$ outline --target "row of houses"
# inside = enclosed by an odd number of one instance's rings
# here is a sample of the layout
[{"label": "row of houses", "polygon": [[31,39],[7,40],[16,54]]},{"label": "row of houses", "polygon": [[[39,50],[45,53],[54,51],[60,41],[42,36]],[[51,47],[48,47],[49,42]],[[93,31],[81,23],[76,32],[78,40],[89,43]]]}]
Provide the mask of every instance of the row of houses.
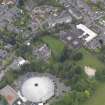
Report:
[{"label": "row of houses", "polygon": [[73,23],[71,22],[74,20],[79,20],[79,21],[83,18],[80,12],[77,7],[76,7],[73,5],[72,4],[69,0],[61,0],[59,1],[64,7],[66,9],[59,14],[54,15],[56,16],[50,16],[47,20],[48,27],[51,28],[55,27],[57,24],[64,24],[62,23],[67,24]]},{"label": "row of houses", "polygon": [[1,0],[1,4],[4,5],[16,5],[14,4],[19,5],[20,0]]},{"label": "row of houses", "polygon": [[[76,20],[81,20],[82,19],[82,16],[79,10],[76,6],[76,5],[73,5],[73,3],[72,3],[73,1],[70,1],[70,0],[60,0],[60,3],[65,7],[65,9],[67,10],[69,14],[71,14],[73,18],[75,18]],[[75,1],[74,2],[75,2]]]},{"label": "row of houses", "polygon": [[8,7],[8,5],[1,5],[0,3],[0,30],[4,30],[5,28],[8,24],[12,24],[12,22],[13,22],[20,17],[20,16],[22,12],[22,11],[15,6],[14,6],[11,8]]},{"label": "row of houses", "polygon": [[48,24],[49,28],[53,28],[54,27],[58,24],[63,24],[63,23],[67,24],[72,22],[72,18],[70,14],[67,13],[67,11],[62,11],[64,12],[60,12],[62,13],[58,16],[53,17],[49,17],[48,22]]},{"label": "row of houses", "polygon": [[58,13],[58,9],[57,8],[52,6],[45,5],[43,6],[35,7],[31,10],[30,15],[32,19],[31,24],[29,24],[32,30],[33,31],[34,31],[38,28],[42,26],[47,19],[51,16],[57,15]]}]

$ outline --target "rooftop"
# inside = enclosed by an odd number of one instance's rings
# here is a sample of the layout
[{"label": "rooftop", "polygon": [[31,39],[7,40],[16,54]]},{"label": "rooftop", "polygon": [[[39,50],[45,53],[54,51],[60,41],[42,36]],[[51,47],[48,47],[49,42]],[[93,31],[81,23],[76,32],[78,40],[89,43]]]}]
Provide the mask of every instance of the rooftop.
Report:
[{"label": "rooftop", "polygon": [[5,50],[0,49],[0,60],[4,59],[7,55],[7,51]]},{"label": "rooftop", "polygon": [[22,96],[26,98],[28,100],[32,102],[38,103],[43,102],[44,102],[50,98],[54,95],[54,84],[52,80],[50,78],[46,77],[34,77],[30,78],[24,82],[22,86],[21,91]]},{"label": "rooftop", "polygon": [[1,91],[0,89],[0,94],[5,97],[5,98],[7,101],[9,105],[13,105],[13,104],[18,98],[18,96],[16,92],[13,88],[8,85],[2,89]]},{"label": "rooftop", "polygon": [[84,38],[87,43],[89,42],[97,36],[97,33],[94,32],[90,29],[84,25],[82,24],[78,24],[80,25],[76,25],[77,29],[79,29],[85,32],[79,37],[81,38],[85,37]]}]

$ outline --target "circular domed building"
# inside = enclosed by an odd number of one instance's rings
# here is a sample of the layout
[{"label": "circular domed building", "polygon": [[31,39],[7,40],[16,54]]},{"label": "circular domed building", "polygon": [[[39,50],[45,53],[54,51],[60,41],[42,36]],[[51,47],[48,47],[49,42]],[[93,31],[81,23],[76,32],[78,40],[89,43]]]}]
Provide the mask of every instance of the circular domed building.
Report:
[{"label": "circular domed building", "polygon": [[56,100],[57,97],[62,96],[66,93],[64,92],[68,92],[72,89],[71,88],[64,85],[65,84],[61,82],[59,78],[56,77],[51,74],[47,73],[41,73],[33,72],[29,72],[24,75],[20,76],[18,80],[16,81],[14,85],[16,88],[16,89],[18,92],[19,100],[20,98],[21,102],[27,105],[45,105],[50,103],[50,104],[55,100]]},{"label": "circular domed building", "polygon": [[54,82],[48,77],[43,76],[41,77],[32,77],[24,81],[21,88],[21,93],[22,97],[23,97],[27,100],[31,102],[38,103],[43,103],[50,99],[50,98],[54,96],[54,91],[55,87],[54,86]]}]

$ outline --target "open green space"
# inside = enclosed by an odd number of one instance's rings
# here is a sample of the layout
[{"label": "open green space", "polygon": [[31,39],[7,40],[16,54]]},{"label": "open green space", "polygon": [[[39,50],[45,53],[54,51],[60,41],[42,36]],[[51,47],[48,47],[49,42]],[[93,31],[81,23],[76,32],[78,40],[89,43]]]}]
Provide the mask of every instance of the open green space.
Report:
[{"label": "open green space", "polygon": [[105,105],[105,83],[103,84],[99,84],[99,88],[98,86],[96,93],[88,100],[87,101],[85,104],[82,105]]},{"label": "open green space", "polygon": [[42,36],[42,41],[48,45],[51,49],[54,55],[57,56],[61,55],[61,53],[62,53],[64,49],[64,45],[63,42],[62,42],[59,40],[53,37],[49,36],[44,36],[43,38]]},{"label": "open green space", "polygon": [[[83,66],[83,68],[86,64],[86,66],[90,66],[96,69],[97,70],[103,70],[101,69],[105,68],[104,64],[98,59],[95,55],[91,54],[92,53],[87,50],[83,48],[81,50],[80,48],[80,53],[81,51],[84,56],[82,60],[80,62],[79,60],[79,65]],[[105,83],[103,84],[104,83],[99,83],[98,88],[97,86],[95,94],[86,101],[83,105],[105,105]]]},{"label": "open green space", "polygon": [[82,66],[82,67],[87,66],[89,66],[95,68],[96,70],[100,70],[104,68],[104,64],[94,55],[92,54],[87,50],[83,48],[81,48],[80,51],[83,55],[84,56],[82,60],[81,61],[80,60],[78,64]]}]

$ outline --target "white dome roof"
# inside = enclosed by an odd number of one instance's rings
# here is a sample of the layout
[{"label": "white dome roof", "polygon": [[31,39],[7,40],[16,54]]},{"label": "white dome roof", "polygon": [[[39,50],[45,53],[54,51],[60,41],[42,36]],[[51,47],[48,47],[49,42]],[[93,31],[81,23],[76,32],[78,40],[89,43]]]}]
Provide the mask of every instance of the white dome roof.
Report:
[{"label": "white dome roof", "polygon": [[54,95],[54,84],[52,80],[50,78],[46,77],[35,77],[31,78],[27,80],[23,83],[21,91],[23,96],[28,100],[32,102],[36,102],[36,103],[40,102],[44,102],[50,98]]}]

